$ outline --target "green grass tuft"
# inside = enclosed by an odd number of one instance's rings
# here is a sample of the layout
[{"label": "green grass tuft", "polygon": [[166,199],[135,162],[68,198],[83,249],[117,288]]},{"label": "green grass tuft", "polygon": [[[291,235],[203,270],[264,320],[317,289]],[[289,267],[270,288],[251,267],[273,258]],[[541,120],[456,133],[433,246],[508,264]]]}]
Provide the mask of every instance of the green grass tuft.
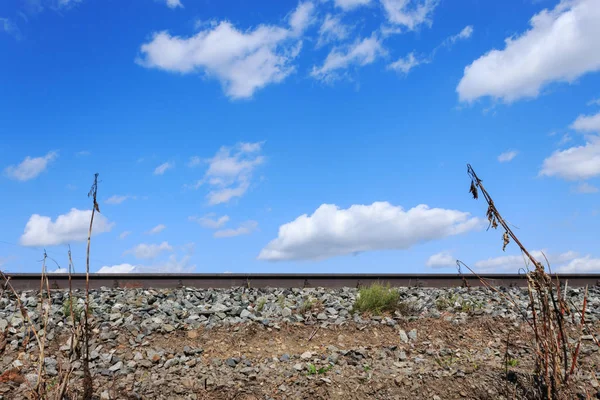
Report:
[{"label": "green grass tuft", "polygon": [[368,312],[374,314],[380,314],[386,312],[392,312],[398,309],[399,305],[400,294],[396,289],[392,289],[389,285],[385,286],[379,283],[375,283],[370,286],[360,289],[359,294],[354,305],[353,310],[359,312]]}]

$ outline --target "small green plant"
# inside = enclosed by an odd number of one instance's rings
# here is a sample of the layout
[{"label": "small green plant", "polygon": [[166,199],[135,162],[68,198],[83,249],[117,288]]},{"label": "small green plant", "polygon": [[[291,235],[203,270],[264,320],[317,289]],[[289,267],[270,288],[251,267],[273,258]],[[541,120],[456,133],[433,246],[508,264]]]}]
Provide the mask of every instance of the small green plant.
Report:
[{"label": "small green plant", "polygon": [[370,287],[361,288],[358,295],[353,308],[353,311],[362,312],[369,312],[373,314],[380,314],[384,312],[390,312],[398,310],[400,294],[397,290],[391,288],[389,284],[385,286],[379,283],[373,283]]},{"label": "small green plant", "polygon": [[307,375],[315,375],[320,374],[318,375],[324,374],[331,370],[333,367],[333,365],[329,365],[325,367],[322,367],[317,369],[315,365],[311,363],[307,364],[307,371],[308,369]]},{"label": "small green plant", "polygon": [[259,298],[256,309],[259,313],[260,312],[264,309],[266,303],[266,299],[264,297],[260,297],[262,298]]},{"label": "small green plant", "polygon": [[71,305],[72,303],[72,308],[73,316],[75,320],[75,322],[79,322],[83,311],[83,307],[76,302],[75,302],[70,298],[63,303],[62,308],[62,312],[64,316],[70,319],[71,317]]},{"label": "small green plant", "polygon": [[314,298],[307,298],[302,304],[299,309],[300,314],[304,314],[308,312],[310,312],[323,308],[323,304],[321,300]]},{"label": "small green plant", "polygon": [[511,367],[515,367],[519,365],[519,361],[520,360],[511,358],[506,361],[507,366]]},{"label": "small green plant", "polygon": [[278,305],[283,309],[285,306],[285,296],[282,294],[278,296]]},{"label": "small green plant", "polygon": [[372,369],[369,365],[365,364],[363,367],[364,372],[367,372],[371,370]]}]

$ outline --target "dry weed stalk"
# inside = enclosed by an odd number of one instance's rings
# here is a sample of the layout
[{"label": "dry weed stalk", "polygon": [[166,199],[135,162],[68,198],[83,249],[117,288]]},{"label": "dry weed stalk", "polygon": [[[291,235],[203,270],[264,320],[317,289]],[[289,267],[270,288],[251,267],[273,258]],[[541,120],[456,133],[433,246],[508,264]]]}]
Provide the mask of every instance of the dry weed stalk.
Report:
[{"label": "dry weed stalk", "polygon": [[[511,241],[517,244],[525,258],[531,262],[534,268],[526,271],[531,318],[525,318],[535,333],[535,366],[540,395],[547,399],[559,399],[564,398],[569,379],[576,371],[581,341],[581,330],[575,346],[571,342],[565,326],[565,317],[569,312],[564,295],[561,295],[560,281],[554,282],[541,263],[525,248],[508,225],[497,209],[491,197],[476,174],[471,165],[467,165],[467,170],[471,180],[470,192],[474,199],[478,199],[480,191],[488,205],[486,216],[490,227],[497,229],[500,225],[504,231],[503,236],[503,251]],[[585,311],[587,303],[587,287],[586,289],[580,319],[581,329],[585,327]],[[498,291],[481,278],[484,286]],[[466,266],[471,272],[476,273],[465,264],[459,261],[457,262]],[[512,304],[516,306],[515,302],[506,296]]]},{"label": "dry weed stalk", "polygon": [[94,176],[94,180],[88,195],[93,200],[93,204],[88,234],[86,257],[86,287],[85,302],[84,325],[84,330],[83,334],[84,344],[83,365],[84,379],[83,381],[84,387],[83,400],[91,400],[93,396],[93,382],[89,366],[89,343],[91,330],[89,324],[89,281],[90,259],[90,251],[93,222],[96,211],[100,212],[97,200],[98,178],[99,174],[97,172]]},{"label": "dry weed stalk", "polygon": [[[37,380],[35,386],[29,386],[29,397],[34,400],[43,400],[50,399],[63,400],[67,394],[71,376],[74,370],[71,363],[82,355],[84,377],[83,398],[89,400],[93,399],[93,383],[89,367],[89,341],[91,329],[88,318],[89,310],[89,262],[90,246],[93,222],[95,211],[99,212],[99,207],[97,201],[97,182],[98,174],[95,174],[93,184],[88,196],[93,198],[93,206],[88,235],[87,250],[85,309],[82,324],[80,311],[74,308],[73,304],[76,298],[73,294],[72,285],[72,274],[74,270],[70,246],[68,252],[69,270],[68,268],[69,280],[68,313],[71,320],[70,349],[70,362],[66,369],[61,368],[53,390],[46,385],[46,372],[45,368],[46,348],[46,338],[48,327],[49,315],[52,303],[52,299],[46,267],[47,259],[52,260],[60,268],[57,262],[50,258],[44,250],[42,262],[42,270],[39,293],[40,301],[41,326],[37,327],[10,281],[9,277],[0,270],[0,279],[3,283],[0,289],[0,298],[8,291],[16,300],[17,307],[23,318],[26,328],[26,334],[22,344],[26,350],[30,332],[36,340],[39,353],[37,363]],[[20,373],[16,371],[12,376],[20,377]],[[82,353],[81,348],[82,343],[84,348]]]}]

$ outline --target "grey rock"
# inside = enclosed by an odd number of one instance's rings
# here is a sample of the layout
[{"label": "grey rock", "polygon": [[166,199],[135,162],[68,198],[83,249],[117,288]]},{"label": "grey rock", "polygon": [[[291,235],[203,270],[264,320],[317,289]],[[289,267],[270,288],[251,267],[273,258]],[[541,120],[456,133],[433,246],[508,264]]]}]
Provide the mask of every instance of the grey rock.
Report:
[{"label": "grey rock", "polygon": [[252,313],[249,311],[245,309],[241,311],[240,316],[242,318],[248,318],[252,316]]},{"label": "grey rock", "polygon": [[298,363],[293,366],[294,370],[298,371],[302,371],[304,369],[304,365],[300,363]]},{"label": "grey rock", "polygon": [[411,340],[417,340],[417,331],[416,329],[412,329],[412,330],[408,332],[408,338]]},{"label": "grey rock", "polygon": [[280,358],[279,360],[283,362],[286,362],[290,360],[290,356],[287,354],[283,354]]},{"label": "grey rock", "polygon": [[286,307],[282,310],[282,317],[286,318],[291,316],[292,314],[292,312],[290,308]]},{"label": "grey rock", "polygon": [[409,339],[405,331],[404,330],[400,330],[399,334],[400,340],[403,343],[408,343],[409,341]]},{"label": "grey rock", "polygon": [[317,319],[320,320],[327,320],[328,318],[326,314],[324,313],[320,313],[317,315]]},{"label": "grey rock", "polygon": [[174,365],[177,365],[179,362],[180,361],[176,358],[172,358],[168,360],[164,363],[164,368],[169,368]]},{"label": "grey rock", "polygon": [[230,366],[231,367],[235,367],[238,363],[238,361],[237,360],[233,358],[230,358],[225,361],[226,365]]},{"label": "grey rock", "polygon": [[307,351],[308,352],[305,352],[299,357],[304,360],[308,360],[308,359],[312,358],[313,354],[312,353]]},{"label": "grey rock", "polygon": [[123,367],[123,362],[120,361],[118,362],[109,368],[109,371],[114,372],[118,371],[119,370]]}]

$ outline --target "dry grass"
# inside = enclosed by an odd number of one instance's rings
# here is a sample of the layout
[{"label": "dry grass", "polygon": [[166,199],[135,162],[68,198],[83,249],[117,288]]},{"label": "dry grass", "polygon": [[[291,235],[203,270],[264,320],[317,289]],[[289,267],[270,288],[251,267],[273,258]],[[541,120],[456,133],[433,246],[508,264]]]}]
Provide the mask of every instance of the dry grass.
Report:
[{"label": "dry grass", "polygon": [[[534,377],[536,396],[543,399],[566,399],[571,398],[570,379],[577,371],[580,345],[582,335],[587,329],[585,318],[585,311],[587,304],[587,287],[580,312],[576,306],[571,310],[564,297],[558,279],[554,282],[541,262],[535,259],[520,241],[508,225],[496,207],[491,197],[476,174],[472,167],[468,164],[468,173],[471,179],[470,192],[474,199],[478,199],[480,191],[488,205],[487,214],[490,228],[496,229],[500,226],[504,231],[502,237],[503,252],[511,240],[518,246],[525,259],[525,271],[528,280],[529,304],[528,308],[531,312],[531,317],[524,317],[534,333],[534,350],[535,362]],[[573,311],[578,313],[578,321],[573,317],[574,322],[578,322],[578,328],[574,331],[567,328],[567,318]],[[475,272],[461,261],[457,261],[458,265],[464,265],[473,273]],[[485,285],[492,290],[496,290],[484,280],[480,278]],[[510,298],[503,294],[513,304],[518,307]],[[519,310],[524,311],[521,315],[528,315],[526,310]]]},{"label": "dry grass", "polygon": [[[39,314],[42,318],[39,326],[31,319],[26,307],[22,303],[18,294],[10,282],[10,278],[0,271],[0,279],[3,283],[0,292],[0,297],[7,295],[14,298],[25,323],[26,328],[33,336],[37,345],[37,376],[33,384],[22,377],[18,369],[6,371],[0,377],[0,382],[5,381],[25,383],[29,386],[27,396],[33,400],[43,400],[71,398],[68,393],[75,393],[75,389],[69,386],[74,370],[71,364],[78,359],[82,360],[84,376],[83,383],[83,399],[88,400],[93,399],[93,383],[89,367],[89,340],[92,330],[89,320],[89,284],[86,284],[85,299],[85,310],[75,305],[77,299],[73,294],[71,283],[71,275],[74,270],[70,247],[68,252],[69,268],[69,295],[67,300],[63,305],[63,313],[69,322],[70,329],[66,342],[70,343],[67,363],[61,366],[57,376],[51,379],[46,372],[45,359],[48,355],[49,345],[46,341],[49,315],[52,302],[51,292],[46,269],[47,260],[51,260],[60,268],[57,262],[49,257],[44,250],[42,262],[42,270],[39,293]],[[93,198],[93,207],[88,237],[86,279],[89,283],[89,266],[90,244],[94,214],[99,211],[96,198],[97,194],[97,183],[98,174],[95,174],[93,186],[88,195]],[[27,350],[28,340],[24,339],[22,345],[23,349]]]}]

